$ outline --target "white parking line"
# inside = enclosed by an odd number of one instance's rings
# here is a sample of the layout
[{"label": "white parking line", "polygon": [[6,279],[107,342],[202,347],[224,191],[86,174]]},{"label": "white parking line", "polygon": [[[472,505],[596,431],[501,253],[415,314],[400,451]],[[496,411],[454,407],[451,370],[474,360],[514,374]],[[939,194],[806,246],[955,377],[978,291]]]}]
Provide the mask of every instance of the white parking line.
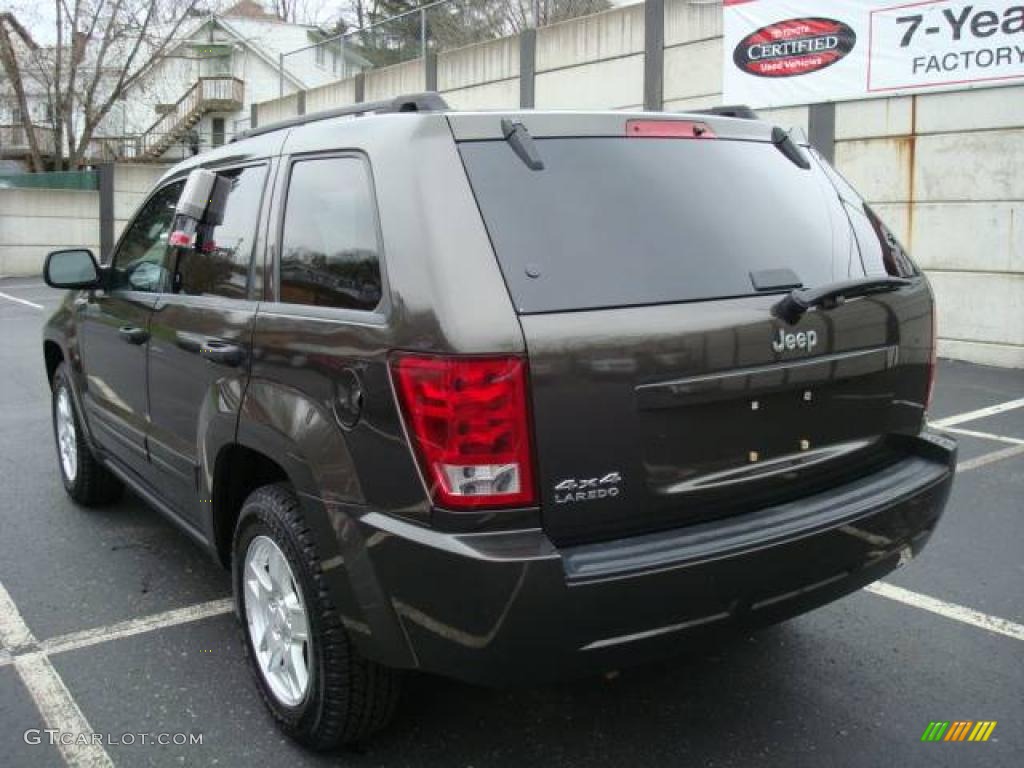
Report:
[{"label": "white parking line", "polygon": [[957,463],[957,472],[962,472],[984,466],[994,462],[1014,457],[1020,455],[1024,455],[1024,440],[1021,445],[1015,445],[970,459]]},{"label": "white parking line", "polygon": [[943,428],[994,415],[1019,408],[1024,407],[1024,397],[1014,400],[948,417],[931,422],[932,426]]},{"label": "white parking line", "polygon": [[113,640],[124,638],[155,630],[225,614],[233,611],[233,599],[224,598],[135,619],[128,620],[104,627],[100,627],[72,633],[52,638],[39,643],[39,649],[48,654],[53,654],[81,648]]},{"label": "white parking line", "polygon": [[1,292],[0,293],[0,298],[41,310],[46,309],[43,305],[20,298]]},{"label": "white parking line", "polygon": [[[140,618],[127,620],[113,624],[74,632],[37,642],[33,640],[35,651],[50,656],[61,653],[169,627],[192,622],[229,613],[233,610],[233,599],[223,598],[167,611]],[[19,656],[0,649],[0,667],[14,663]]]},{"label": "white parking line", "polygon": [[[47,728],[63,733],[89,735],[83,743],[71,738],[72,743],[66,745],[63,739],[57,738],[57,746],[66,764],[72,768],[113,768],[113,763],[102,745],[93,742],[91,736],[94,732],[45,653],[33,651],[14,656],[14,666],[33,700]],[[5,588],[0,583],[0,641],[9,650],[34,646],[35,640]]]},{"label": "white parking line", "polygon": [[1008,443],[1012,445],[1024,445],[1024,439],[1017,438],[955,427],[938,427],[942,431],[954,434],[1001,442]]},{"label": "white parking line", "polygon": [[951,603],[882,582],[877,582],[864,588],[865,591],[963,623],[1019,640],[1024,641],[1024,625],[1001,618],[982,613],[958,604]]},{"label": "white parking line", "polygon": [[6,589],[0,584],[0,650],[13,651],[20,648],[34,644],[34,639],[28,627],[22,619],[18,610]]}]

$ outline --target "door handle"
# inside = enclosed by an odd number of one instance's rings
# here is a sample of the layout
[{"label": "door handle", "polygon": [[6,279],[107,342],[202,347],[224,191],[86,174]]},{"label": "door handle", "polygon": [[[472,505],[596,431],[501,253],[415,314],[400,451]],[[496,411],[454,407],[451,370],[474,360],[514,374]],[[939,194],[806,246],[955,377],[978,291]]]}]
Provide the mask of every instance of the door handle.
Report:
[{"label": "door handle", "polygon": [[200,346],[199,353],[203,358],[215,363],[230,366],[237,366],[241,364],[243,357],[242,349],[239,346],[214,340],[208,340]]},{"label": "door handle", "polygon": [[119,327],[119,333],[122,339],[128,343],[139,345],[145,343],[149,338],[149,334],[145,329],[128,325]]}]

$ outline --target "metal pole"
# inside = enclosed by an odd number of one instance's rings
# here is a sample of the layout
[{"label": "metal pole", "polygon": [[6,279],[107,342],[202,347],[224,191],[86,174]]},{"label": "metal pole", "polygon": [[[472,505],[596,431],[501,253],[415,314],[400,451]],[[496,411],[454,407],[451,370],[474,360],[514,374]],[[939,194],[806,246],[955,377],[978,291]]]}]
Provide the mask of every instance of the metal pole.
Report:
[{"label": "metal pole", "polygon": [[283,97],[284,93],[284,53],[279,53],[279,97]]},{"label": "metal pole", "polygon": [[427,21],[425,9],[420,9],[420,32],[421,56],[425,61],[427,54]]}]

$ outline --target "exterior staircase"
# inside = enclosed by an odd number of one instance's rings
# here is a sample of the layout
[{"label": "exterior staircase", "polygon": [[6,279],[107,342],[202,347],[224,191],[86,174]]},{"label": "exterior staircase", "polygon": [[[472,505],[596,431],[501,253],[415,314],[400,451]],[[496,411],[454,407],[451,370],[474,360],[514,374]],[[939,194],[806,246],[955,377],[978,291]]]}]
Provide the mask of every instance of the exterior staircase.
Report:
[{"label": "exterior staircase", "polygon": [[242,109],[244,104],[244,81],[234,77],[224,76],[220,77],[201,77],[176,103],[172,109],[162,116],[139,137],[138,160],[156,160],[172,146],[182,141],[203,115],[209,112],[236,112]]}]

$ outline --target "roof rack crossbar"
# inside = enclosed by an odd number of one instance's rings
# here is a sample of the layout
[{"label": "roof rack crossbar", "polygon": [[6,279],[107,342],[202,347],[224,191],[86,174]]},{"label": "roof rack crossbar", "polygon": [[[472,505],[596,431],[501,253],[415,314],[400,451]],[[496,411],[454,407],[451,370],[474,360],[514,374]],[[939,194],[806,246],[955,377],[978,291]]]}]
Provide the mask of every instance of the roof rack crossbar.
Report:
[{"label": "roof rack crossbar", "polygon": [[420,93],[410,94],[372,102],[365,102],[318,112],[278,121],[244,131],[233,138],[232,142],[280,130],[338,117],[360,115],[370,113],[378,114],[431,111],[436,112],[447,111],[449,107],[446,101],[436,92],[429,91]]}]

